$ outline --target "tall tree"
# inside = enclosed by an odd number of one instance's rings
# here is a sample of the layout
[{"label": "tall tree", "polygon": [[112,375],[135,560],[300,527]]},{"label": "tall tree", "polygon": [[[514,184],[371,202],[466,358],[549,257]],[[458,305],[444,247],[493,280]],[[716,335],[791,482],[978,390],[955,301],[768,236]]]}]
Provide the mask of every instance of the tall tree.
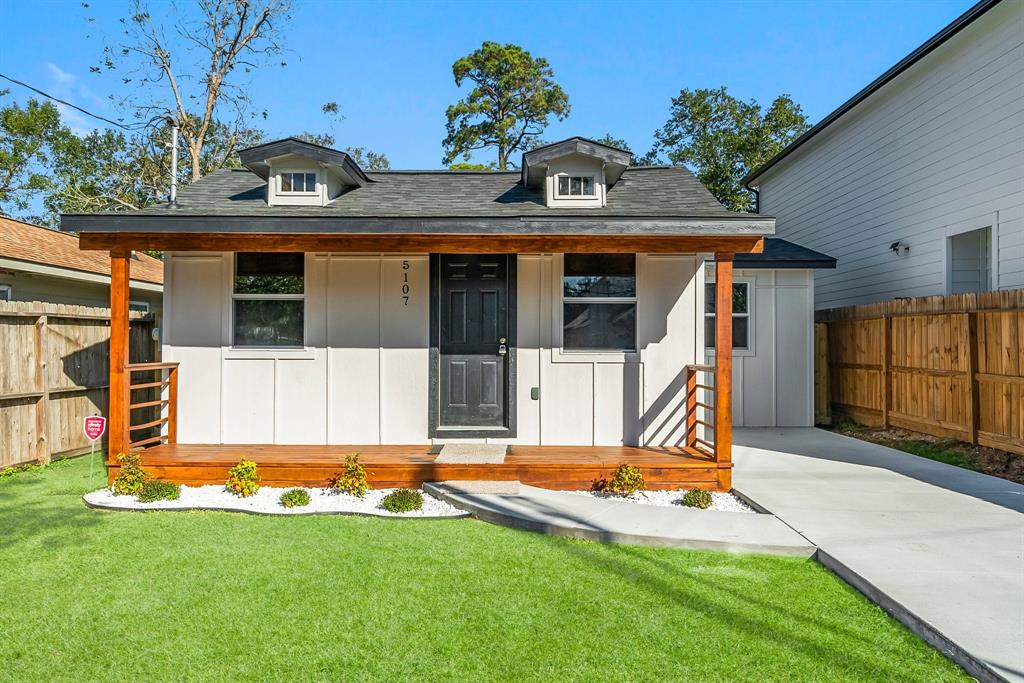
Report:
[{"label": "tall tree", "polygon": [[546,59],[534,57],[520,46],[486,41],[474,52],[457,60],[453,65],[455,84],[460,88],[465,81],[473,83],[473,89],[462,99],[447,108],[447,136],[444,141],[444,164],[449,165],[460,156],[467,162],[474,151],[489,148],[496,148],[498,170],[507,170],[512,154],[532,148],[534,142],[546,127],[551,116],[564,121],[570,110],[568,96],[554,81],[554,73]]},{"label": "tall tree", "polygon": [[632,150],[626,140],[614,137],[611,133],[607,133],[603,136],[598,138],[594,138],[594,141],[604,145],[616,148],[628,152],[632,153]]},{"label": "tall tree", "polygon": [[754,209],[754,195],[742,186],[741,180],[749,172],[768,160],[811,126],[801,108],[787,94],[779,95],[765,111],[755,100],[741,101],[730,95],[724,86],[717,89],[682,90],[672,101],[669,118],[665,125],[655,133],[655,146],[645,160],[650,164],[661,153],[666,154],[671,163],[690,167],[698,178],[725,207],[738,211],[748,211]]},{"label": "tall tree", "polygon": [[[152,14],[145,0],[134,0],[131,16],[121,22],[125,27],[123,44],[107,46],[104,50],[104,67],[121,70],[123,82],[133,90],[120,104],[131,106],[139,120],[153,122],[169,116],[179,124],[188,180],[195,181],[217,164],[230,159],[250,128],[246,121],[250,104],[246,84],[238,73],[249,74],[272,61],[281,51],[281,28],[292,12],[288,0],[197,0],[198,13],[169,13],[163,8]],[[212,138],[217,139],[219,148],[212,156],[207,148]]]},{"label": "tall tree", "polygon": [[[14,103],[0,108],[0,214],[9,215],[15,211],[24,211],[29,208],[33,198],[51,186],[48,170],[51,159],[53,142],[56,138],[72,135],[61,123],[59,111],[52,103],[30,99],[24,107]],[[0,97],[8,92],[2,91]]]},{"label": "tall tree", "polygon": [[[304,132],[296,136],[300,139],[326,147],[333,148],[336,144],[336,126],[346,118],[341,114],[338,104],[332,101],[322,105],[321,110],[328,118],[328,131],[321,133]],[[390,163],[385,154],[375,152],[364,147],[348,147],[344,149],[362,169],[375,171],[391,169]]]}]

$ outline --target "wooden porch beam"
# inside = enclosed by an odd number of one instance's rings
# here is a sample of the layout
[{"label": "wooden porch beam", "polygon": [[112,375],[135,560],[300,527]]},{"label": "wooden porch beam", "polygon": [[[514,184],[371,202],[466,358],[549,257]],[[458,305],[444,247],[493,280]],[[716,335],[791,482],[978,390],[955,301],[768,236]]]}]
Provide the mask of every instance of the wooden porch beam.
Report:
[{"label": "wooden porch beam", "polygon": [[233,251],[298,252],[480,253],[564,253],[568,252],[627,253],[712,253],[722,251],[734,253],[762,253],[765,239],[759,235],[737,236],[677,236],[644,234],[628,235],[493,235],[417,234],[276,234],[254,233],[113,233],[85,232],[80,235],[81,249],[100,250]]},{"label": "wooden porch beam", "polygon": [[108,462],[116,465],[118,455],[126,453],[129,447],[129,379],[126,367],[129,362],[129,307],[130,249],[118,248],[110,251],[111,270],[110,297],[109,393],[108,406]]},{"label": "wooden porch beam", "polygon": [[[714,422],[716,459],[719,465],[731,465],[732,433],[733,302],[733,264],[734,254],[720,252],[715,254],[715,407],[715,418]],[[718,483],[721,490],[728,491],[732,489],[732,473],[731,466],[718,469]]]}]

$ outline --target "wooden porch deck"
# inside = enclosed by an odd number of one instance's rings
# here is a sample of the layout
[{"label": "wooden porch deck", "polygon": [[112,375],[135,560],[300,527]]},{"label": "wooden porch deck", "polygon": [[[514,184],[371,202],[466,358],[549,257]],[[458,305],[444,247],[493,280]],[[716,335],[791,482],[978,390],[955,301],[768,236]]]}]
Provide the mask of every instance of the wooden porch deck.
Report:
[{"label": "wooden porch deck", "polygon": [[[143,467],[153,476],[191,485],[224,483],[229,468],[245,458],[258,463],[263,484],[271,486],[325,486],[337,475],[347,454],[358,453],[372,485],[377,488],[418,487],[425,482],[451,480],[518,480],[527,484],[554,489],[585,489],[596,477],[609,475],[618,464],[627,463],[639,466],[649,489],[701,488],[721,491],[722,476],[728,473],[731,462],[717,463],[712,457],[695,448],[582,447],[576,446],[513,446],[503,464],[438,464],[428,445],[389,446],[375,445],[334,445],[328,446],[159,444],[142,451]],[[119,468],[112,463],[108,472],[112,481]]]}]

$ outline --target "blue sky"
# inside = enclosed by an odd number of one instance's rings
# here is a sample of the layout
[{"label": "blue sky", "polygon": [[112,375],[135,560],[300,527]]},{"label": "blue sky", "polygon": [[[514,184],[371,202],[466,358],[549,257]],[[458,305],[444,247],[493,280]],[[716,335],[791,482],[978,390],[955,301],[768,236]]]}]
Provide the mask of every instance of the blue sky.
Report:
[{"label": "blue sky", "polygon": [[[550,141],[574,135],[600,136],[606,133],[625,139],[638,154],[649,150],[653,131],[665,122],[671,97],[683,88],[727,86],[733,95],[767,104],[779,93],[789,93],[816,122],[970,6],[969,0],[830,2],[495,2],[336,2],[297,0],[294,18],[286,31],[287,66],[262,69],[247,86],[257,107],[269,109],[269,118],[260,124],[272,138],[328,126],[319,106],[328,101],[338,102],[346,119],[333,130],[340,146],[365,146],[388,155],[394,168],[440,168],[446,107],[461,96],[451,77],[451,62],[488,40],[517,43],[550,62],[573,107],[569,119],[551,125],[543,136]],[[89,73],[89,66],[98,63],[105,37],[114,37],[129,3],[91,0],[87,9],[78,2],[0,0],[0,25],[7,27],[0,49],[0,71],[112,118],[122,115],[105,97],[123,89],[116,75]],[[68,123],[78,130],[100,124],[69,113]],[[155,3],[154,13],[175,11],[170,3]],[[11,95],[23,101],[29,94],[13,85]]]}]

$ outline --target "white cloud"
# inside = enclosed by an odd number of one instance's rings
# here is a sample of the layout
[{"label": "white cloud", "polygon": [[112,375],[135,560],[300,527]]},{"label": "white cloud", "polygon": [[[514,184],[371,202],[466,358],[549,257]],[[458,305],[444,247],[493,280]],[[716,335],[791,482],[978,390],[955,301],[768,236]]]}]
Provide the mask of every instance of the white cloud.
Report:
[{"label": "white cloud", "polygon": [[[75,103],[74,93],[75,75],[62,69],[53,63],[46,63],[52,79],[51,91],[54,96],[69,102]],[[85,135],[95,127],[79,112],[63,104],[55,103],[60,114],[62,122],[77,135]],[[79,91],[87,90],[84,86],[80,86]]]},{"label": "white cloud", "polygon": [[74,82],[76,77],[72,74],[63,70],[53,63],[48,63],[47,65],[54,80],[60,84],[70,84]]}]

